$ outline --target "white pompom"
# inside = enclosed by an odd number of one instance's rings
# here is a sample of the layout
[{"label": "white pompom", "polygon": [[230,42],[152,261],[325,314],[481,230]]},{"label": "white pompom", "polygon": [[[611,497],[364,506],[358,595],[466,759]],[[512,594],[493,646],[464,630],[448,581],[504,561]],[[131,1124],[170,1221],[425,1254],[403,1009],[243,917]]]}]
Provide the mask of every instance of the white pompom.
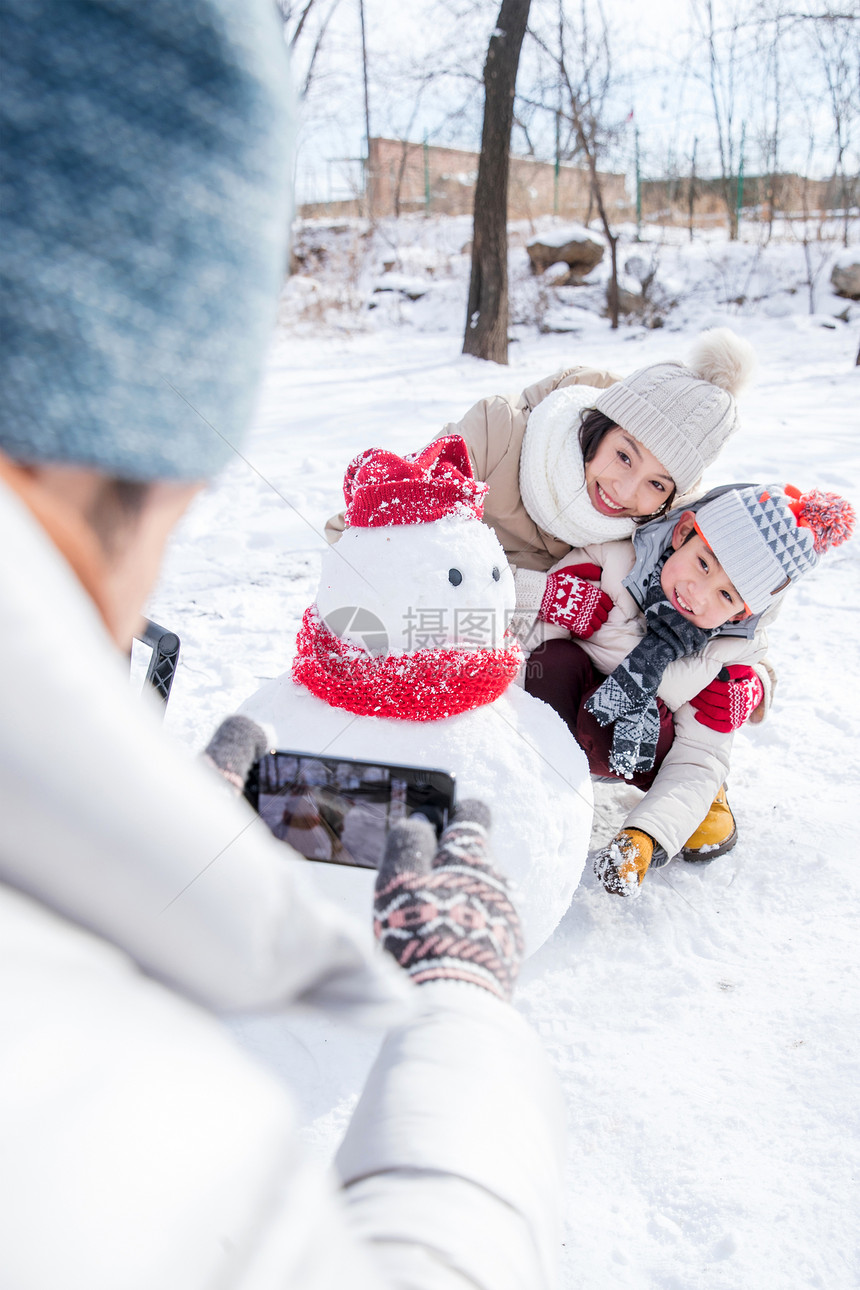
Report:
[{"label": "white pompom", "polygon": [[713,328],[700,334],[687,360],[687,365],[701,379],[711,382],[735,396],[749,383],[757,365],[755,352],[749,343],[728,328]]}]

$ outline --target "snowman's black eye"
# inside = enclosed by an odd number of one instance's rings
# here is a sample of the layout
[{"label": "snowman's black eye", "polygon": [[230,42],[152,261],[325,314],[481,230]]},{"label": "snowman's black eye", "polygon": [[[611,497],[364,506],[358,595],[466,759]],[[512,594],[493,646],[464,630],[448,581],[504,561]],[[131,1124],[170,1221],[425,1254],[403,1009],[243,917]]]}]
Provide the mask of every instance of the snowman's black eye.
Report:
[{"label": "snowman's black eye", "polygon": [[500,571],[498,567],[494,566],[492,570],[492,577],[494,581],[498,582],[500,578]]},{"label": "snowman's black eye", "polygon": [[449,582],[454,586],[460,585],[462,581],[462,574],[457,568],[450,568],[448,574]]}]

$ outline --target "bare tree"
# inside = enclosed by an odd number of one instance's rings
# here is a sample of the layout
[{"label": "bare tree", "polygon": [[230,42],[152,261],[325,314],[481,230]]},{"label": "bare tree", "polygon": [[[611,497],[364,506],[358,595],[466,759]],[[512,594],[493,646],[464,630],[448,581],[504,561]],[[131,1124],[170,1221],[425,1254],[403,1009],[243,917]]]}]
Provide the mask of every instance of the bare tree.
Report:
[{"label": "bare tree", "polygon": [[515,90],[520,54],[529,16],[530,0],[502,0],[495,28],[490,38],[484,70],[485,101],[480,158],[475,192],[471,273],[463,352],[503,364],[508,363],[507,204],[510,142],[513,120]]},{"label": "bare tree", "polygon": [[[467,117],[473,117],[476,91],[481,84],[480,76],[474,72],[474,58],[468,60],[468,52],[475,52],[471,40],[464,39],[461,29],[451,17],[445,26],[440,19],[440,28],[432,48],[426,45],[410,54],[399,49],[395,56],[375,58],[376,93],[379,104],[378,113],[387,119],[392,138],[401,144],[400,159],[394,179],[393,202],[395,215],[401,215],[404,185],[417,142],[415,135],[424,133],[425,140],[444,138],[450,129],[457,131]],[[422,116],[433,120],[431,129],[418,130],[417,125]],[[480,43],[484,45],[487,33],[484,29]]]},{"label": "bare tree", "polygon": [[[403,189],[409,167],[410,157],[418,145],[412,137],[414,125],[423,106],[423,92],[438,80],[449,77],[447,71],[431,69],[422,74],[417,72],[412,81],[412,88],[415,96],[405,128],[396,129],[393,134],[401,146],[400,159],[397,170],[393,193],[393,205],[395,216],[401,216],[403,205]],[[451,112],[444,115],[440,123],[435,127],[433,136],[425,133],[423,147],[428,149],[430,137],[435,137],[437,133],[444,130],[448,122],[461,116],[463,111],[462,105],[456,105]],[[430,186],[431,178],[429,170],[426,176],[427,188],[425,195],[425,214],[429,213]]]},{"label": "bare tree", "polygon": [[813,206],[813,199],[820,191],[819,185],[808,178],[817,149],[814,124],[814,105],[806,104],[808,151],[803,175],[799,177],[799,198],[801,218],[787,221],[792,239],[799,243],[802,249],[805,272],[808,311],[810,315],[815,313],[817,283],[832,251],[832,246],[827,237],[827,212]]},{"label": "bare tree", "polygon": [[[610,252],[611,277],[607,292],[607,302],[612,329],[618,328],[619,308],[617,249],[618,236],[613,230],[599,165],[610,144],[617,136],[618,127],[609,122],[607,104],[611,87],[612,67],[608,28],[602,10],[598,9],[599,23],[596,35],[592,32],[583,2],[578,32],[573,36],[563,3],[559,0],[557,12],[557,31],[555,44],[535,31],[530,32],[536,44],[554,65],[556,85],[561,87],[559,106],[548,103],[546,107],[567,123],[567,142],[559,145],[561,155],[568,159],[578,158],[584,162],[589,176],[589,209],[586,223],[590,221],[593,207],[597,210]],[[567,54],[570,39],[575,44],[574,56]]]},{"label": "bare tree", "polygon": [[[820,0],[814,11],[797,9],[787,0],[760,0],[747,16],[747,24],[755,36],[760,65],[764,63],[765,116],[769,117],[764,132],[763,151],[775,205],[779,178],[779,156],[783,132],[781,118],[784,109],[793,110],[796,126],[806,125],[808,146],[807,173],[821,160],[822,150],[813,148],[811,142],[815,134],[832,138],[833,185],[842,214],[842,240],[847,246],[852,206],[857,202],[856,150],[860,105],[860,0]],[[829,111],[831,130],[825,129],[821,116]]]},{"label": "bare tree", "polygon": [[367,213],[373,219],[373,177],[370,173],[370,140],[371,136],[366,29],[364,4],[363,0],[358,0],[359,11],[362,64],[362,74],[365,130],[365,145],[364,160],[365,180],[364,184]]},{"label": "bare tree", "polygon": [[761,151],[764,162],[764,174],[765,188],[764,197],[767,228],[765,244],[770,243],[779,199],[780,169],[780,152],[782,123],[783,89],[783,48],[782,15],[778,8],[771,23],[763,22],[756,34],[757,55],[763,64],[762,88],[763,96],[763,122],[761,142]]},{"label": "bare tree", "polygon": [[846,169],[846,157],[852,133],[860,115],[860,40],[854,22],[835,17],[822,17],[811,24],[825,82],[834,131],[834,177],[837,181],[843,221],[843,246],[848,247],[850,211],[856,197],[856,175],[849,176]]},{"label": "bare tree", "polygon": [[832,10],[818,8],[817,12],[811,12],[807,9],[795,9],[790,7],[784,10],[783,17],[800,22],[816,22],[822,19],[855,22],[860,21],[860,8],[855,0]]},{"label": "bare tree", "polygon": [[[315,0],[303,0],[299,3],[294,3],[290,0],[277,0],[277,7],[284,25],[286,41],[291,54],[294,68],[301,61],[301,70],[298,79],[300,99],[306,99],[312,84],[318,60],[330,21],[339,4],[339,0],[331,0],[326,7]],[[302,61],[297,56],[301,53],[305,54]]]},{"label": "bare tree", "polygon": [[742,53],[742,25],[737,11],[731,12],[724,26],[718,22],[714,0],[694,0],[693,11],[700,27],[707,54],[707,81],[712,107],[720,169],[719,180],[720,193],[726,208],[730,241],[738,238],[738,203],[737,180],[742,151],[737,120],[739,90],[738,81],[741,73]]}]

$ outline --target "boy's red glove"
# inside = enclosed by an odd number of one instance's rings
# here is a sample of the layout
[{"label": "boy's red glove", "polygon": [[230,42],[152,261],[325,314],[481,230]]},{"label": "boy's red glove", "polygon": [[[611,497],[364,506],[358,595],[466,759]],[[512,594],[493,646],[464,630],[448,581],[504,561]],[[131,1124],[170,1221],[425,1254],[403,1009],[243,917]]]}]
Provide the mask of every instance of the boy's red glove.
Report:
[{"label": "boy's red glove", "polygon": [[588,638],[605,623],[613,604],[612,600],[597,584],[602,572],[599,566],[592,564],[581,564],[548,574],[546,587],[539,611],[539,618],[543,621],[559,625],[581,639]]},{"label": "boy's red glove", "polygon": [[752,668],[744,665],[734,665],[722,669],[713,681],[691,700],[691,706],[697,709],[696,721],[716,731],[725,733],[735,730],[744,724],[763,700],[764,690],[761,680]]}]

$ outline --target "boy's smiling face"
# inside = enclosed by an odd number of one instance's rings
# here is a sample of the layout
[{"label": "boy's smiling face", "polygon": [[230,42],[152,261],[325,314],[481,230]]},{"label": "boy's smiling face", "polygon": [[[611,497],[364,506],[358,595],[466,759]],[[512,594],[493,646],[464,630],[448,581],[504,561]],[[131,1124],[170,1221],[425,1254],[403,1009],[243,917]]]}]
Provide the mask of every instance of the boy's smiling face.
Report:
[{"label": "boy's smiling face", "polygon": [[721,626],[733,619],[738,621],[748,615],[742,598],[726,574],[717,558],[695,529],[695,515],[691,510],[683,513],[674,530],[672,538],[673,554],[666,560],[661,573],[661,588],[673,607],[696,626],[706,630]]}]

